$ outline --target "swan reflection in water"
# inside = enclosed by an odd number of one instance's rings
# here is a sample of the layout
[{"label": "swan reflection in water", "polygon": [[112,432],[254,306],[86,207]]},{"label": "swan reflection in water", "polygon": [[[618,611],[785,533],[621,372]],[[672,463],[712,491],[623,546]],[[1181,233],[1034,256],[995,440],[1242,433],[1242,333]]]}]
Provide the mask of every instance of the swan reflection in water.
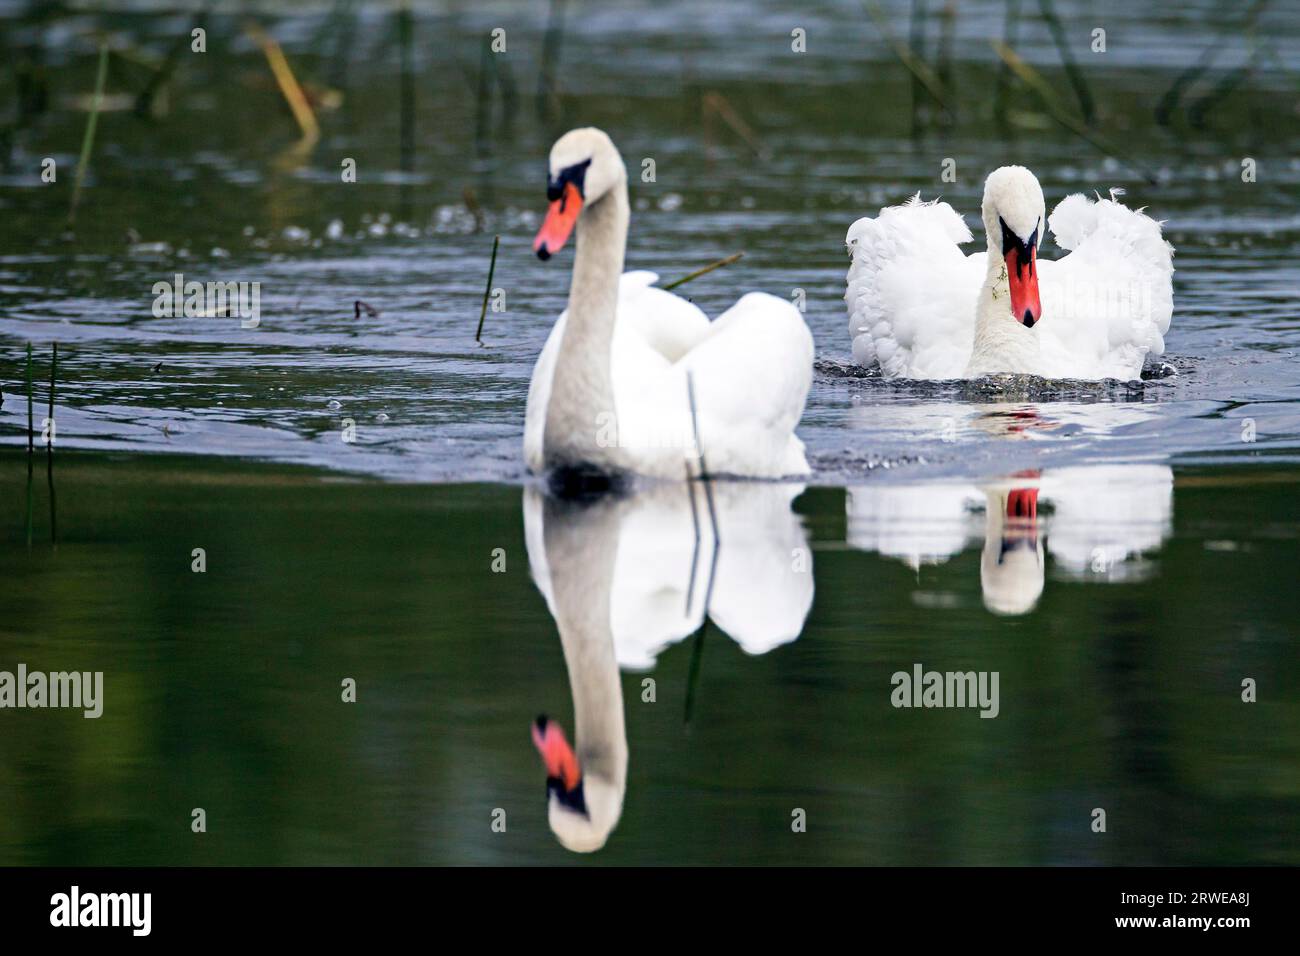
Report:
[{"label": "swan reflection in water", "polygon": [[1173,475],[1168,466],[1146,464],[1058,468],[1020,472],[1003,479],[976,485],[952,482],[878,483],[849,488],[846,497],[848,545],[898,559],[919,571],[923,565],[941,564],[982,540],[981,585],[985,606],[994,613],[1016,616],[1034,609],[1045,585],[1045,552],[1065,577],[1110,581],[1138,579],[1149,568],[1142,555],[1160,547],[1172,531]]},{"label": "swan reflection in water", "polygon": [[562,845],[577,853],[601,849],[620,819],[629,759],[619,670],[649,670],[662,650],[697,631],[707,618],[752,656],[797,639],[812,604],[814,590],[811,553],[804,528],[790,506],[804,486],[730,482],[710,484],[716,530],[702,483],[668,484],[588,502],[563,501],[533,488],[525,489],[523,503],[526,541],[532,575],[559,630],[573,700],[574,738],[571,745],[559,723],[543,715],[534,722],[531,734],[547,771],[548,823]]}]

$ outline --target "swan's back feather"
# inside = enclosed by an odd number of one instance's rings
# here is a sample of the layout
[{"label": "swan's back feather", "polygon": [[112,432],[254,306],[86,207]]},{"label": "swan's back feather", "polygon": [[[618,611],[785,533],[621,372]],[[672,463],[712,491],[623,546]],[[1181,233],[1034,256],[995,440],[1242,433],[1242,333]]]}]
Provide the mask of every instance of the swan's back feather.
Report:
[{"label": "swan's back feather", "polygon": [[709,332],[710,324],[707,315],[691,301],[655,286],[660,276],[652,271],[641,270],[624,273],[620,279],[619,292],[619,321],[627,323],[647,344],[671,363],[677,361],[699,342]]},{"label": "swan's back feather", "polygon": [[790,302],[766,293],[748,292],[713,322],[707,337],[678,364],[683,370],[681,385],[685,394],[684,370],[689,369],[695,396],[700,441],[709,469],[715,473],[764,477],[775,477],[804,474],[808,471],[802,443],[794,434],[811,384],[814,353],[813,339],[800,311]]},{"label": "swan's back feather", "polygon": [[[794,435],[812,379],[813,340],[800,312],[788,301],[763,293],[748,293],[711,324],[701,310],[687,300],[650,284],[658,278],[651,272],[631,272],[620,277],[618,310],[611,350],[611,378],[614,386],[619,441],[634,463],[634,471],[650,477],[680,479],[686,475],[688,449],[693,446],[697,428],[709,470],[715,473],[755,477],[786,477],[809,472],[801,441]],[[525,463],[534,474],[544,471],[543,434],[554,369],[568,315],[567,310],[558,318],[535,365],[527,400],[524,442]],[[692,422],[686,376],[689,369],[695,393],[697,420]]]}]

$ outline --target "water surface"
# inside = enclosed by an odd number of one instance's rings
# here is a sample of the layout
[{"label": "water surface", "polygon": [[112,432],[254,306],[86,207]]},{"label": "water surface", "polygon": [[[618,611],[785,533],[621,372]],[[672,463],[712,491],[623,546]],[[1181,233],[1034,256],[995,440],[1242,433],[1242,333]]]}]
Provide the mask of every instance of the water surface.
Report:
[{"label": "water surface", "polygon": [[[672,497],[601,504],[620,513],[540,508],[532,488],[327,481],[307,472],[185,459],[67,454],[55,461],[58,549],[51,549],[46,477],[36,468],[31,551],[24,546],[24,456],[6,452],[0,473],[8,508],[0,560],[0,661],[105,672],[104,715],[93,721],[71,711],[3,711],[0,863],[102,864],[289,863],[632,863],[1295,864],[1299,757],[1293,572],[1300,529],[1292,470],[1203,468],[1009,477],[1002,490],[1040,485],[1036,526],[986,513],[992,483],[965,507],[948,507],[958,489],[937,485],[921,493],[933,506],[908,515],[909,485],[873,481],[880,505],[864,519],[859,491],[827,488],[798,489],[752,485],[720,498],[718,562],[707,518],[697,557],[685,485]],[[545,773],[528,735],[533,717],[544,711],[572,733],[575,686],[584,697],[620,691],[628,761],[622,817],[595,858],[568,854],[547,826]],[[893,673],[925,669],[999,671],[1000,711],[893,708]],[[614,592],[605,645],[588,634],[587,652],[622,664],[603,673],[561,645],[569,613]],[[988,570],[988,530],[1014,539],[1002,572]],[[575,528],[588,555],[615,559],[567,561],[560,535]],[[1106,493],[1130,479],[1147,486],[1124,511]],[[992,613],[998,595],[1037,590],[1037,599]],[[192,808],[207,810],[208,833],[189,832]],[[562,621],[553,616],[536,580],[541,567]],[[1240,701],[1244,677],[1258,682],[1258,703]],[[341,702],[341,680],[357,680],[357,703]],[[1096,807],[1107,810],[1107,833],[1089,829]],[[206,549],[206,573],[191,571],[193,548]],[[806,811],[807,832],[791,831],[795,809]],[[496,810],[505,810],[506,832],[491,829]]]}]

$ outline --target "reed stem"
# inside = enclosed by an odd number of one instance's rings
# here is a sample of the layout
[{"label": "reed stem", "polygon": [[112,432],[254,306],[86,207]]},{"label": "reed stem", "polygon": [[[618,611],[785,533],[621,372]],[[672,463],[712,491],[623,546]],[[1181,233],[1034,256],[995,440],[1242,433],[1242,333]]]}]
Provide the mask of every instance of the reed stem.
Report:
[{"label": "reed stem", "polygon": [[480,317],[475,337],[476,341],[482,344],[481,338],[488,304],[492,289],[492,284],[499,245],[499,235],[495,235],[494,239],[490,267],[482,302]]},{"label": "reed stem", "polygon": [[107,74],[108,58],[108,48],[106,43],[101,43],[100,48],[95,88],[90,112],[88,116],[75,178],[73,191],[67,221],[69,226],[74,223],[81,196],[85,173],[89,163],[96,132],[98,117],[102,104],[104,88]]},{"label": "reed stem", "polygon": [[28,449],[29,455],[33,453],[34,449],[33,393],[32,388],[32,347],[30,341],[27,345],[26,368],[26,383],[28,422]]},{"label": "reed stem", "polygon": [[52,451],[56,435],[56,429],[54,417],[56,372],[57,366],[57,342],[54,342],[53,349],[50,376],[48,411],[47,419],[49,431],[47,441],[47,447]]},{"label": "reed stem", "polygon": [[666,291],[674,289],[694,279],[735,262],[743,257],[744,252],[740,252],[716,261],[677,280],[662,287]]},{"label": "reed stem", "polygon": [[1038,97],[1047,112],[1063,126],[1102,152],[1122,162],[1153,186],[1157,181],[1155,176],[1136,161],[1102,138],[1060,104],[1053,89],[1038,72],[1001,41],[993,40],[992,45],[1000,58]]},{"label": "reed stem", "polygon": [[1096,118],[1094,102],[1085,77],[1078,67],[1070,51],[1062,24],[1054,9],[1050,0],[1039,0],[1040,9],[1052,35],[1068,79],[1078,99],[1084,122],[1089,126],[1093,126]]},{"label": "reed stem", "polygon": [[320,133],[319,125],[308,100],[296,78],[279,44],[263,30],[259,24],[249,21],[245,26],[245,30],[262,49],[279,87],[301,131],[303,141],[312,145],[318,141]]},{"label": "reed stem", "polygon": [[895,38],[889,28],[889,21],[876,0],[863,0],[863,5],[873,20],[879,33],[894,54],[939,106],[951,117],[955,117],[955,111],[949,103],[941,82],[931,67],[923,60],[915,56],[910,48]]}]

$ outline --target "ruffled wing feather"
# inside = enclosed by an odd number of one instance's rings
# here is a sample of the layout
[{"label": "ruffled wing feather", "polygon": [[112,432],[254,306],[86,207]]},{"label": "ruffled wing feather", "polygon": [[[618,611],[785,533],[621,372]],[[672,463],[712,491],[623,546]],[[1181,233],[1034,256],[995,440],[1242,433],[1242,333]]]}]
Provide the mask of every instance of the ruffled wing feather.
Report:
[{"label": "ruffled wing feather", "polygon": [[937,201],[921,202],[919,193],[903,205],[883,208],[878,217],[857,219],[845,238],[851,257],[845,300],[849,312],[854,361],[865,366],[879,365],[885,377],[935,379],[960,378],[969,359],[973,341],[974,305],[983,275],[984,255],[966,257],[958,246],[971,240],[970,230],[949,204]]}]

